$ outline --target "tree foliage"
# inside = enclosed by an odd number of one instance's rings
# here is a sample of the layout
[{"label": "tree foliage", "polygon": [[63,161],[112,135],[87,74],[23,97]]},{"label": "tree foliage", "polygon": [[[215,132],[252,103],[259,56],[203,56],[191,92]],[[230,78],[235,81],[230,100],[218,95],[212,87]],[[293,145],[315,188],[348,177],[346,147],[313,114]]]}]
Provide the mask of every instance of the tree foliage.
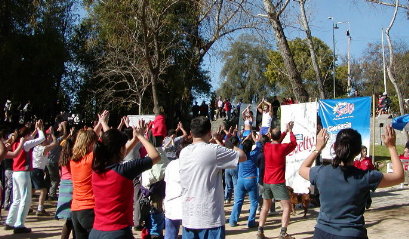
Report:
[{"label": "tree foliage", "polygon": [[244,103],[258,102],[261,98],[269,96],[274,92],[274,85],[270,83],[264,73],[266,71],[269,60],[267,54],[268,49],[266,45],[259,41],[256,37],[248,35],[241,35],[236,42],[232,43],[229,49],[221,52],[222,58],[225,63],[221,72],[221,75],[224,80],[218,93],[224,97],[234,99],[242,99]]},{"label": "tree foliage", "polygon": [[75,21],[76,17],[72,10],[75,6],[75,1],[62,0],[36,1],[4,0],[0,5],[0,64],[3,68],[0,72],[0,87],[4,93],[0,97],[2,104],[8,97],[16,105],[23,104],[30,99],[35,112],[39,113],[41,117],[50,116],[50,112],[55,112],[59,109],[56,101],[65,102],[67,98],[61,87],[62,80],[67,70],[65,64],[70,58],[68,48],[67,39],[71,33],[70,30]]},{"label": "tree foliage", "polygon": [[[305,39],[296,38],[296,39],[289,41],[289,46],[294,58],[297,68],[301,75],[303,84],[307,91],[311,97],[319,97],[317,89],[317,83],[312,65],[309,48]],[[266,76],[271,83],[277,85],[282,94],[289,96],[293,96],[292,85],[288,82],[287,73],[284,69],[284,63],[281,54],[277,51],[272,50],[268,53],[270,62],[267,67]],[[333,87],[332,74],[332,62],[333,58],[331,49],[320,39],[313,37],[314,46],[321,75],[321,79],[323,79],[324,88],[327,92],[331,92]],[[341,66],[337,68],[336,77],[337,75],[336,86],[337,95],[341,95],[345,94],[346,88],[346,76]]]}]

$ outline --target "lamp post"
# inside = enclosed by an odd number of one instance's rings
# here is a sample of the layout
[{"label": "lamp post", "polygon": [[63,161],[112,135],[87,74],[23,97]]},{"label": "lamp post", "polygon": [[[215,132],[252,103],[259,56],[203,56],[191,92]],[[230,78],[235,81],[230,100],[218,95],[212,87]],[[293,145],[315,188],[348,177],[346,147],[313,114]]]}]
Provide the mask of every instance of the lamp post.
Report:
[{"label": "lamp post", "polygon": [[350,42],[351,38],[350,33],[350,23],[349,21],[339,22],[335,22],[335,21],[334,17],[328,17],[328,19],[332,21],[332,30],[333,50],[333,93],[334,99],[336,96],[335,90],[336,88],[335,84],[336,80],[336,62],[335,33],[335,29],[339,29],[338,25],[341,24],[346,24],[346,22],[349,26],[347,31],[348,47],[347,51],[348,57],[348,77],[347,81],[348,87],[348,92],[350,89],[351,85],[351,81],[350,62]]},{"label": "lamp post", "polygon": [[332,31],[333,49],[333,61],[332,65],[333,71],[333,96],[335,99],[336,95],[335,90],[336,86],[335,85],[336,79],[335,64],[336,60],[335,45],[335,29],[338,29],[338,27],[334,20],[334,17],[328,17],[328,19],[332,21]]}]

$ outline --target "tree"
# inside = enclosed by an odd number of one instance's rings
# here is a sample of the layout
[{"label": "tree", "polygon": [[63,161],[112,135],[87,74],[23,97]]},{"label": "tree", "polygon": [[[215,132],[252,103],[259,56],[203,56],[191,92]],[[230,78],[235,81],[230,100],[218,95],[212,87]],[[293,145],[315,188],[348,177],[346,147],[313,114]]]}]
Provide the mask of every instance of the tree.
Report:
[{"label": "tree", "polygon": [[323,84],[321,77],[321,73],[319,67],[317,58],[314,46],[313,37],[312,37],[305,11],[305,6],[306,0],[298,0],[300,8],[300,20],[301,24],[303,27],[306,34],[306,40],[310,52],[312,65],[314,70],[318,88],[320,98],[324,99],[326,98]]},{"label": "tree", "polygon": [[[316,89],[318,88],[316,78],[316,73],[313,68],[312,65],[309,47],[306,39],[297,38],[288,42],[291,53],[294,57],[295,63],[297,67],[297,71],[300,72],[304,89],[313,97],[319,97],[319,93]],[[285,69],[285,64],[281,54],[277,51],[269,51],[269,59],[270,61],[267,67],[266,75],[268,79],[272,84],[276,84],[281,93],[285,95],[293,95],[294,93],[292,88],[292,84],[288,81],[288,73]],[[332,63],[332,51],[324,42],[317,38],[313,37],[313,41],[321,75],[320,78],[323,79],[324,90],[330,92],[332,88],[332,83],[331,79],[332,73],[331,69]],[[337,80],[336,88],[340,95],[345,92],[345,85],[343,81]],[[344,75],[340,71],[340,75],[336,75],[338,79],[343,79]]]},{"label": "tree", "polygon": [[59,110],[57,107],[57,100],[64,101],[65,93],[61,88],[61,83],[64,76],[67,71],[66,64],[69,60],[68,46],[67,41],[70,35],[70,31],[74,25],[76,17],[73,11],[76,1],[61,0],[39,1],[24,1],[4,0],[0,5],[1,9],[0,14],[0,64],[2,67],[0,74],[0,86],[3,91],[7,93],[0,97],[2,103],[6,96],[11,99],[16,106],[30,100],[35,114],[48,120],[53,117],[52,114]]},{"label": "tree", "polygon": [[266,71],[269,60],[267,54],[268,48],[254,36],[246,35],[241,35],[236,42],[232,43],[229,50],[220,52],[225,63],[221,72],[221,75],[224,80],[219,91],[219,95],[222,95],[223,97],[241,99],[246,103],[257,102],[263,97],[270,96],[274,90],[274,85],[270,83],[264,73]]},{"label": "tree", "polygon": [[293,94],[298,102],[307,102],[309,98],[308,92],[304,88],[301,76],[297,69],[296,65],[285,34],[280,17],[288,5],[291,0],[279,0],[272,2],[274,0],[263,0],[264,6],[273,29],[275,33],[275,39],[287,73],[287,76],[292,88]]}]

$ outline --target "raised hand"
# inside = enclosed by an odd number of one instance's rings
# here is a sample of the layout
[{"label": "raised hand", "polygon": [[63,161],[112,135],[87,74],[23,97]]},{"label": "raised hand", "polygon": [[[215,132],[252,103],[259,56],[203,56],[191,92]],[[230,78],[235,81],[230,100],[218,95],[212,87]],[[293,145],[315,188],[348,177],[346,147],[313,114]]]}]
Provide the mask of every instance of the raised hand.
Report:
[{"label": "raised hand", "polygon": [[99,122],[101,123],[105,122],[105,124],[107,120],[109,115],[109,111],[105,110],[100,114],[98,114]]},{"label": "raised hand", "polygon": [[394,130],[391,126],[392,125],[386,125],[386,126],[382,135],[382,139],[384,143],[387,147],[395,147],[396,145],[396,134]]},{"label": "raised hand", "polygon": [[287,130],[286,128],[287,132],[291,132],[294,126],[294,122],[292,121],[290,121],[287,125]]},{"label": "raised hand", "polygon": [[37,121],[36,124],[36,128],[39,130],[43,130],[44,127],[43,122],[41,119]]},{"label": "raised hand", "polygon": [[329,136],[326,129],[321,129],[317,136],[316,145],[316,149],[319,151],[321,151],[326,145],[329,138]]},{"label": "raised hand", "polygon": [[147,126],[144,120],[139,120],[136,127],[133,128],[133,135],[134,139],[136,137],[140,138],[138,137],[143,137],[144,134],[147,127]]}]

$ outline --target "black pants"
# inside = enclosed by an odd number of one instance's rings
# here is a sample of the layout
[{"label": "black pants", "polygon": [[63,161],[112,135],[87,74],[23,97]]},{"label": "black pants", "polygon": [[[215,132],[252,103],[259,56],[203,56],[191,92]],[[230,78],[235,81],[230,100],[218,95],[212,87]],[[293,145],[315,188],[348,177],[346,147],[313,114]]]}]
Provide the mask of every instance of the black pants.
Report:
[{"label": "black pants", "polygon": [[314,235],[313,239],[368,239],[368,237],[366,235],[366,228],[365,231],[364,230],[363,235],[360,237],[356,237],[340,236],[331,234],[323,231],[317,228],[315,228]]},{"label": "black pants", "polygon": [[101,231],[93,229],[90,234],[89,239],[134,239],[131,227],[127,227],[125,228],[120,230],[112,231]]},{"label": "black pants", "polygon": [[77,239],[88,239],[90,233],[93,227],[94,219],[95,215],[93,209],[87,209],[83,210],[77,211],[72,211],[72,221],[76,238]]}]

